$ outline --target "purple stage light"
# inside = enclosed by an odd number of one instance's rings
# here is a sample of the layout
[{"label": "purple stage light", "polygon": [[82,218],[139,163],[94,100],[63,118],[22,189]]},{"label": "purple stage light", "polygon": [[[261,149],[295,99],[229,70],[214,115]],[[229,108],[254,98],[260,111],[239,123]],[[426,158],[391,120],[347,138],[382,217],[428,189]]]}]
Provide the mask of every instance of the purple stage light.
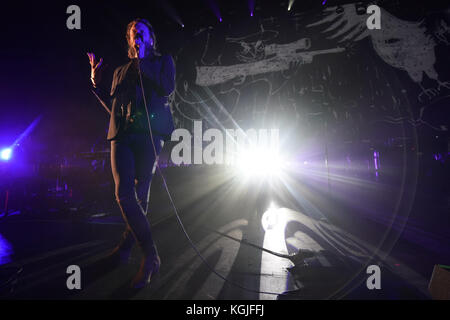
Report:
[{"label": "purple stage light", "polygon": [[12,245],[0,234],[0,265],[6,264],[10,262],[11,262],[11,257],[13,253]]},{"label": "purple stage light", "polygon": [[28,126],[14,142],[10,147],[5,148],[0,151],[0,161],[9,161],[12,157],[14,147],[15,148],[19,146],[21,141],[31,134],[31,133],[36,127],[41,120],[43,115],[39,115],[38,117],[34,119],[32,123]]},{"label": "purple stage light", "polygon": [[221,15],[220,10],[215,0],[205,0],[211,9],[212,11],[220,22],[222,22],[222,18]]},{"label": "purple stage light", "polygon": [[248,3],[248,8],[250,12],[250,16],[253,17],[254,13],[255,4],[255,0],[249,0]]},{"label": "purple stage light", "polygon": [[375,151],[374,152],[374,162],[375,170],[378,171],[380,166],[379,163],[379,152]]},{"label": "purple stage light", "polygon": [[19,137],[14,141],[13,146],[16,146],[32,132],[42,119],[42,115],[39,115],[38,117],[33,120],[33,121]]},{"label": "purple stage light", "polygon": [[10,148],[5,148],[1,150],[0,155],[1,160],[5,161],[9,161],[11,159],[12,155],[12,149]]}]

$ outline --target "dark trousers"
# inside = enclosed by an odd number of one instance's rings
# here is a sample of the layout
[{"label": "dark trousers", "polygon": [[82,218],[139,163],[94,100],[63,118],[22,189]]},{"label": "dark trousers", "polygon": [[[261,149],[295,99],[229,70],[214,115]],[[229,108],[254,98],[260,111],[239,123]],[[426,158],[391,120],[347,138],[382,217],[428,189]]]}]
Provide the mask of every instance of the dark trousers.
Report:
[{"label": "dark trousers", "polygon": [[119,139],[111,141],[111,163],[112,171],[115,183],[115,196],[121,210],[124,219],[126,223],[126,228],[123,234],[119,246],[124,249],[131,249],[136,240],[144,255],[152,255],[157,254],[156,247],[153,240],[148,220],[146,216],[149,198],[150,186],[153,174],[152,172],[158,155],[161,149],[161,141],[158,137],[154,136],[155,146],[157,154],[155,155],[149,135],[145,134],[130,134],[121,135]]}]

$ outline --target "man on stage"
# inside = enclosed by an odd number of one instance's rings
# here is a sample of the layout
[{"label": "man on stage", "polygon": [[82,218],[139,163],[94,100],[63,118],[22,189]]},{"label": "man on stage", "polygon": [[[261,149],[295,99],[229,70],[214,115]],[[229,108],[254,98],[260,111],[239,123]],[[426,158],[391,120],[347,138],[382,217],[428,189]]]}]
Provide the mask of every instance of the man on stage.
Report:
[{"label": "man on stage", "polygon": [[[88,53],[91,66],[91,79],[94,93],[111,115],[107,139],[111,142],[111,164],[115,185],[115,195],[126,224],[126,229],[120,242],[111,254],[124,261],[128,259],[135,240],[143,255],[139,270],[132,283],[133,288],[141,288],[148,284],[151,278],[159,269],[161,262],[150,230],[150,226],[146,216],[153,168],[161,149],[163,140],[167,140],[174,128],[168,98],[175,86],[175,67],[172,57],[168,55],[160,55],[156,50],[156,38],[152,25],[146,19],[136,19],[128,24],[126,34],[129,62],[117,68],[114,73],[110,94],[105,93],[100,86],[103,59],[96,61],[94,53]],[[149,122],[151,129],[150,135]]]}]

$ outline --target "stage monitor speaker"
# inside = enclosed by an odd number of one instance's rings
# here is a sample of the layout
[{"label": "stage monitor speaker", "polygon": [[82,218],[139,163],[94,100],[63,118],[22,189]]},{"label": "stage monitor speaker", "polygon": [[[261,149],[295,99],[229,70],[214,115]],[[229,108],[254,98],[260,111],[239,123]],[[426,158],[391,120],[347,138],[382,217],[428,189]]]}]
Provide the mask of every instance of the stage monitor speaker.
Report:
[{"label": "stage monitor speaker", "polygon": [[433,271],[430,281],[429,286],[429,290],[431,295],[433,299],[438,300],[450,300],[450,266],[440,265],[435,265]]}]

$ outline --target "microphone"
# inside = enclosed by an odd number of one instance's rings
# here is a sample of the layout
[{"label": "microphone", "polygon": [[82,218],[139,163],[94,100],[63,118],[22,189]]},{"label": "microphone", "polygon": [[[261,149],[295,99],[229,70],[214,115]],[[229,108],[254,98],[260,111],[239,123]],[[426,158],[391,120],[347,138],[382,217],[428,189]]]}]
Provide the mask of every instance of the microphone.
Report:
[{"label": "microphone", "polygon": [[135,44],[134,46],[136,53],[137,57],[139,58],[140,49],[140,45],[139,44]]},{"label": "microphone", "polygon": [[135,37],[135,43],[134,47],[139,58],[140,44],[137,43],[138,38],[140,43],[144,42],[143,41],[143,37],[142,34],[138,33],[137,33]]}]

